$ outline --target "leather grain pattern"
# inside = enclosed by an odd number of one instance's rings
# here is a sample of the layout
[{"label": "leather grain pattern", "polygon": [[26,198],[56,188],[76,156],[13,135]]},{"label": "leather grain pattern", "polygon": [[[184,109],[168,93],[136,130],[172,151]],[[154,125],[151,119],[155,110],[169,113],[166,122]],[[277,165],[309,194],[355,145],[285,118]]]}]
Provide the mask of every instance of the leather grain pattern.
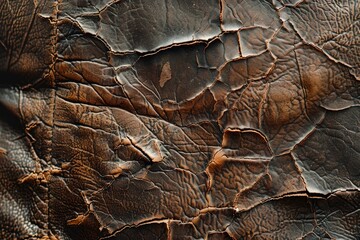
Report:
[{"label": "leather grain pattern", "polygon": [[113,239],[322,239],[360,239],[360,2],[352,0],[204,0],[0,0],[0,239]]}]

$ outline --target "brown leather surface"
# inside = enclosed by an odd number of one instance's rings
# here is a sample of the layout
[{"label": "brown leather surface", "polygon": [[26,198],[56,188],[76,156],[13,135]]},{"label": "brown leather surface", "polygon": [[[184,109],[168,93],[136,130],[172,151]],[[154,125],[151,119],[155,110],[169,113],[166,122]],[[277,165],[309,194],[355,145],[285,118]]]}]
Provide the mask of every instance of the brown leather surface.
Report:
[{"label": "brown leather surface", "polygon": [[360,3],[353,0],[336,1],[326,0],[196,0],[68,0],[48,1],[2,0],[0,7],[0,239],[321,239],[360,239],[360,94]]}]

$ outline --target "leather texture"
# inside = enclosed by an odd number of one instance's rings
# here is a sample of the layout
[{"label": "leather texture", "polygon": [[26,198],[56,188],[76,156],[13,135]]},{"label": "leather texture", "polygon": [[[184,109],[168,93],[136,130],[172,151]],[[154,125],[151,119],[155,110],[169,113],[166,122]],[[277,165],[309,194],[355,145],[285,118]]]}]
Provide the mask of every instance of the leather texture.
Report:
[{"label": "leather texture", "polygon": [[120,239],[360,239],[360,234],[360,87],[360,2],[353,0],[122,0],[1,0],[0,8],[0,239]]}]

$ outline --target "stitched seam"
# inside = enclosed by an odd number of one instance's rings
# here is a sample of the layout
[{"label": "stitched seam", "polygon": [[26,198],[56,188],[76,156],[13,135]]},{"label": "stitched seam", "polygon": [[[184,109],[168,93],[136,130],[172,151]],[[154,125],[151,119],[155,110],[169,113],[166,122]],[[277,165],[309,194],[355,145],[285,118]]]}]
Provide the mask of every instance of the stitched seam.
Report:
[{"label": "stitched seam", "polygon": [[[50,72],[51,82],[50,86],[52,89],[52,109],[51,130],[51,134],[50,149],[49,153],[50,157],[50,166],[53,155],[54,130],[54,129],[56,102],[56,74],[55,65],[58,59],[57,45],[58,41],[58,20],[59,6],[62,0],[58,0],[54,2],[54,7],[51,21],[54,27],[53,28],[52,41],[51,39],[52,45],[51,53],[52,55],[52,63],[50,67]],[[50,198],[50,183],[48,183],[47,190],[47,234],[49,239],[52,239],[53,237],[51,233],[50,222],[50,208],[49,204]]]}]

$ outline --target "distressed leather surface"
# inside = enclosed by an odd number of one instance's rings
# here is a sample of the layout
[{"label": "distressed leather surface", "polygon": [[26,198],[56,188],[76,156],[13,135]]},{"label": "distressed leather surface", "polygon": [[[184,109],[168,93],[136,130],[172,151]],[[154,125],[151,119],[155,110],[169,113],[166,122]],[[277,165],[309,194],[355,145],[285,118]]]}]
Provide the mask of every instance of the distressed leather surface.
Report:
[{"label": "distressed leather surface", "polygon": [[358,1],[299,0],[69,0],[48,1],[1,0],[0,8],[0,239],[320,239],[360,239],[360,113],[359,108],[360,52],[360,6]]}]

